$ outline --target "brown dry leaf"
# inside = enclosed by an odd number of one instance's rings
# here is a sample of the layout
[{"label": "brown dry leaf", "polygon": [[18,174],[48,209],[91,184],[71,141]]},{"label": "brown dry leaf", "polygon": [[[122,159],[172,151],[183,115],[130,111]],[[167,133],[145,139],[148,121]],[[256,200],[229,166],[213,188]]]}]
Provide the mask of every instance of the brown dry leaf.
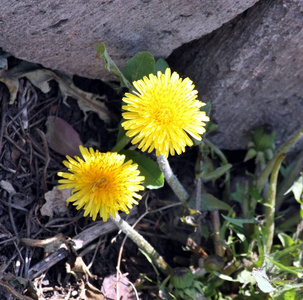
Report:
[{"label": "brown dry leaf", "polygon": [[91,284],[88,281],[85,285],[85,295],[87,300],[104,300],[105,298],[102,292],[95,287]]},{"label": "brown dry leaf", "polygon": [[46,122],[47,131],[46,132],[46,138],[48,142],[50,148],[60,154],[64,155],[64,156],[68,155],[72,157],[76,155],[78,156],[81,154],[79,150],[79,145],[83,145],[79,135],[74,129],[71,125],[64,120],[58,117],[53,116],[49,116]]},{"label": "brown dry leaf", "polygon": [[67,243],[66,237],[61,233],[60,233],[53,237],[41,240],[37,239],[25,238],[20,239],[20,243],[21,245],[25,245],[29,247],[37,247],[44,248],[45,253],[52,253],[56,251],[60,248],[64,248],[67,249],[66,245]]},{"label": "brown dry leaf", "polygon": [[66,267],[67,273],[69,273],[73,275],[77,279],[83,278],[82,277],[82,275],[87,275],[91,278],[93,278],[93,276],[90,272],[88,268],[83,260],[81,256],[77,256],[72,266],[68,263],[66,263]]},{"label": "brown dry leaf", "polygon": [[65,215],[68,209],[68,204],[66,200],[70,195],[72,190],[68,189],[60,190],[55,186],[52,190],[46,193],[45,192],[45,197],[46,203],[41,207],[40,211],[42,216],[48,216],[51,218],[55,215],[61,216]]},{"label": "brown dry leaf", "polygon": [[15,195],[16,194],[16,190],[15,189],[9,181],[1,180],[0,183],[0,187],[5,190],[11,195]]},{"label": "brown dry leaf", "polygon": [[119,299],[128,300],[132,300],[136,299],[133,289],[130,284],[128,278],[125,276],[121,277],[117,283],[116,276],[114,275],[110,275],[104,279],[101,290],[105,297],[111,299],[116,299],[117,297],[116,292],[118,286],[119,292]]},{"label": "brown dry leaf", "polygon": [[19,87],[19,78],[26,77],[34,85],[39,88],[42,92],[46,93],[50,91],[48,83],[52,80],[57,81],[64,101],[66,104],[66,98],[70,96],[78,101],[78,105],[85,115],[89,111],[95,111],[104,122],[110,121],[110,113],[107,109],[104,103],[98,100],[106,97],[87,92],[80,89],[74,85],[72,75],[62,72],[45,69],[42,68],[36,64],[24,61],[22,61],[14,67],[8,70],[4,68],[0,70],[0,81],[4,83],[8,87],[10,94],[10,104],[13,104],[16,98]]}]

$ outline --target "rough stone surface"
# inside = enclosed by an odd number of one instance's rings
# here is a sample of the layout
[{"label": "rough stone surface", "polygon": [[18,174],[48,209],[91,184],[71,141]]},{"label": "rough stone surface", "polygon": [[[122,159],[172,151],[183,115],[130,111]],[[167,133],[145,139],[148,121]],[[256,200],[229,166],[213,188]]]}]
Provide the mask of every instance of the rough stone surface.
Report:
[{"label": "rough stone surface", "polygon": [[[214,32],[175,51],[169,58],[170,65],[181,73],[190,77],[195,83],[201,98],[206,101],[211,101],[213,106],[212,118],[219,126],[219,130],[211,137],[215,143],[222,148],[231,149],[238,149],[245,148],[248,140],[247,135],[252,128],[265,123],[270,124],[277,132],[277,145],[281,144],[297,130],[303,126],[303,1],[285,0],[273,0],[271,1],[261,1],[242,15]],[[303,150],[303,140],[296,147]]]},{"label": "rough stone surface", "polygon": [[48,68],[62,70],[70,73],[92,78],[100,78],[106,76],[100,74],[101,64],[96,58],[96,44],[102,40],[107,46],[109,52],[120,67],[132,56],[140,51],[149,51],[157,57],[166,57],[175,49],[181,45],[211,32],[232,19],[256,3],[259,0],[216,0],[194,0],[190,1],[174,0],[165,1],[155,0],[123,0],[107,1],[93,0],[89,1],[77,0],[45,0],[37,1],[33,0],[15,1],[0,0],[0,47],[18,58],[41,64]]}]

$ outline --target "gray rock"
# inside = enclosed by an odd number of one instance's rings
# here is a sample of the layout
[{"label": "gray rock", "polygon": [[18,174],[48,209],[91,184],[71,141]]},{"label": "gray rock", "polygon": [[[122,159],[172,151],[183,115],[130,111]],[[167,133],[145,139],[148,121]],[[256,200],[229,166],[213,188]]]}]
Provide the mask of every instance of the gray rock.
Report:
[{"label": "gray rock", "polygon": [[183,44],[209,33],[216,29],[256,3],[259,0],[206,0],[202,1],[198,0],[187,1],[177,0],[162,1],[156,0],[103,1],[95,0],[90,1],[74,0],[61,1],[57,0],[47,0],[35,1],[31,0],[17,1],[0,0],[0,46],[4,50],[21,59],[42,64],[43,66],[91,78],[106,78],[100,74],[101,62],[96,59],[96,45],[102,40],[107,46],[110,54],[121,68],[131,56],[140,51],[149,51],[157,57],[166,57],[175,49]]},{"label": "gray rock", "polygon": [[[255,127],[266,123],[271,125],[277,132],[277,145],[281,144],[303,125],[303,1],[295,0],[273,0],[271,1],[261,1],[242,15],[214,32],[175,51],[169,58],[170,65],[181,73],[190,77],[195,83],[201,99],[212,102],[213,107],[212,118],[219,126],[218,131],[212,136],[212,140],[221,148],[232,149],[246,148],[249,131]],[[296,147],[303,150],[303,140]]]}]

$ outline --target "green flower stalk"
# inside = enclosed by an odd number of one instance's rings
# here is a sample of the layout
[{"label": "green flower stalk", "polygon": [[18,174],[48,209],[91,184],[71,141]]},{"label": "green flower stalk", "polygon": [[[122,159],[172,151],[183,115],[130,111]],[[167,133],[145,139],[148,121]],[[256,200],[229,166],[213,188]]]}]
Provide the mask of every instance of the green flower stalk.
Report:
[{"label": "green flower stalk", "polygon": [[145,252],[152,261],[165,275],[169,275],[173,273],[171,268],[166,262],[150,244],[146,241],[142,235],[141,235],[132,227],[118,215],[114,218],[111,216],[112,221],[119,227],[121,231],[127,235],[133,242],[135,242],[140,249]]},{"label": "green flower stalk", "polygon": [[168,161],[163,154],[159,156],[157,156],[157,161],[160,169],[163,173],[166,181],[170,186],[182,203],[186,203],[187,200],[189,200],[189,195],[180,182],[174,174],[170,166]]},{"label": "green flower stalk", "polygon": [[285,157],[285,153],[279,156],[279,157],[276,161],[273,167],[272,173],[270,178],[268,194],[268,199],[266,205],[265,218],[266,222],[264,230],[264,236],[265,240],[264,244],[265,250],[265,254],[269,254],[273,243],[273,241],[275,226],[274,222],[275,214],[276,199],[277,181],[279,172],[281,164]]},{"label": "green flower stalk", "polygon": [[289,149],[299,141],[303,136],[303,128],[302,128],[296,132],[287,142],[285,142],[275,154],[272,159],[268,162],[265,168],[260,175],[257,181],[257,188],[259,192],[261,192],[265,185],[268,178],[271,173],[274,166],[278,157],[280,157],[283,153],[287,153]]}]

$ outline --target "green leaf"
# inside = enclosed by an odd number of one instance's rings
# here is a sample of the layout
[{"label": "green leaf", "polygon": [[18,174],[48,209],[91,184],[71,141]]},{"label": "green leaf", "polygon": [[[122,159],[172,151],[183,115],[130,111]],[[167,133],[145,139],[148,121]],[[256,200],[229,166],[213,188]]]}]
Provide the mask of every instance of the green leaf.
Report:
[{"label": "green leaf", "polygon": [[232,166],[231,164],[227,164],[218,168],[211,172],[204,174],[204,172],[201,173],[196,175],[196,177],[197,179],[202,177],[204,181],[208,181],[215,180],[219,178],[227,172],[232,168]]},{"label": "green leaf", "polygon": [[255,157],[256,157],[257,153],[257,152],[254,148],[250,148],[247,153],[244,159],[244,163],[245,162]]},{"label": "green leaf", "polygon": [[237,279],[233,279],[233,278],[229,276],[224,274],[220,274],[220,273],[216,271],[212,271],[214,272],[212,273],[221,279],[226,281],[235,282],[239,282],[239,280]]},{"label": "green leaf", "polygon": [[160,71],[164,74],[167,68],[169,68],[169,67],[168,63],[163,59],[161,58],[157,60],[155,66],[155,73],[156,75],[158,71]]},{"label": "green leaf", "polygon": [[117,140],[116,145],[114,147],[111,151],[114,152],[119,152],[124,149],[124,148],[128,143],[130,140],[130,138],[126,136],[124,128],[121,125],[121,124],[124,120],[123,119],[120,123],[119,128]]},{"label": "green leaf", "polygon": [[278,233],[278,237],[280,240],[280,241],[284,248],[292,247],[291,246],[295,243],[293,239],[288,235],[282,232],[280,233]]},{"label": "green leaf", "polygon": [[297,276],[299,276],[300,275],[298,274],[303,272],[303,268],[291,267],[285,266],[282,264],[274,260],[268,256],[267,255],[267,259],[271,262],[277,267],[281,270],[293,274]]},{"label": "green leaf", "polygon": [[144,51],[137,54],[128,61],[125,66],[123,70],[123,73],[125,77],[128,81],[132,83],[133,82],[141,79],[145,76],[149,76],[147,75],[152,74],[155,72],[155,60],[152,54],[148,52]]},{"label": "green leaf", "polygon": [[262,204],[263,200],[263,199],[261,195],[256,187],[256,186],[251,183],[250,182],[248,192],[250,196],[256,200],[257,202],[261,202]]},{"label": "green leaf", "polygon": [[242,183],[236,182],[236,191],[232,193],[231,194],[232,199],[242,204],[244,199],[247,198],[248,191],[247,190],[247,186],[246,182],[240,182]]},{"label": "green leaf", "polygon": [[282,165],[280,169],[280,172],[284,178],[289,176],[292,170],[296,165],[296,161],[295,160],[293,161],[287,166]]},{"label": "green leaf", "polygon": [[198,299],[196,298],[197,294],[197,293],[195,289],[187,288],[183,290],[185,295],[187,295],[187,296],[191,298],[189,299]]},{"label": "green leaf", "polygon": [[104,43],[100,43],[97,47],[96,49],[100,59],[104,60],[104,66],[107,71],[111,72],[116,75],[119,79],[121,84],[121,86],[126,87],[130,90],[134,89],[133,88],[132,84],[125,78],[123,74],[112,59],[111,58],[108,53]]},{"label": "green leaf", "polygon": [[222,201],[210,194],[206,193],[202,193],[201,198],[201,210],[203,211],[216,210],[220,210],[233,211],[233,209],[226,203]]},{"label": "green leaf", "polygon": [[148,158],[143,155],[131,150],[123,150],[118,153],[123,154],[127,157],[125,161],[132,160],[133,162],[138,164],[138,168],[140,171],[140,175],[145,176],[145,181],[144,179],[143,185],[150,189],[157,189],[163,187],[164,183],[164,177],[157,164],[152,160]]},{"label": "green leaf", "polygon": [[245,269],[241,271],[237,276],[237,278],[238,282],[247,284],[247,283],[254,284],[257,282],[255,280],[253,276],[252,278],[251,272]]},{"label": "green leaf", "polygon": [[271,284],[266,274],[263,270],[254,269],[252,272],[252,276],[254,277],[257,282],[257,284],[261,291],[265,293],[269,293],[275,290],[275,289]]},{"label": "green leaf", "polygon": [[298,180],[296,180],[292,186],[290,188],[285,194],[290,193],[288,192],[292,191],[297,202],[300,202],[298,203],[302,204],[303,186],[303,175],[301,175]]},{"label": "green leaf", "polygon": [[276,300],[295,300],[296,293],[296,289],[292,289],[292,290],[285,291],[280,294],[279,295],[274,297],[273,299]]},{"label": "green leaf", "polygon": [[231,218],[227,216],[223,215],[222,216],[223,218],[233,224],[243,228],[243,224],[255,224],[256,222],[254,218],[248,219],[241,219]]}]

